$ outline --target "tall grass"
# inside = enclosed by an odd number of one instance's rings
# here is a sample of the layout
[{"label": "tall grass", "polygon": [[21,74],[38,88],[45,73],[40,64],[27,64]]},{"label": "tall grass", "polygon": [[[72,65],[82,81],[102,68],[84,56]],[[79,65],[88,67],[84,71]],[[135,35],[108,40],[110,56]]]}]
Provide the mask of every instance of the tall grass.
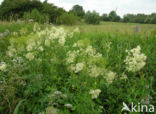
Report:
[{"label": "tall grass", "polygon": [[[4,32],[7,28],[11,32],[9,36],[0,38],[0,79],[1,83],[0,90],[0,113],[13,113],[13,111],[27,114],[28,113],[45,113],[80,114],[120,114],[123,106],[122,103],[124,102],[128,104],[132,102],[136,104],[140,103],[144,104],[145,103],[155,105],[156,98],[155,96],[156,56],[156,25],[149,25],[114,23],[103,23],[97,26],[93,25],[62,26],[66,29],[64,29],[59,26],[55,27],[51,25],[28,24],[24,23],[14,23],[0,22],[0,32]],[[127,50],[136,49],[137,45],[141,47],[140,53],[147,57],[146,61],[142,60],[147,64],[137,71],[133,72],[126,70],[126,65],[125,60],[128,55]],[[135,26],[139,26],[140,30],[135,32]],[[79,27],[80,33],[78,29],[74,29],[75,27]],[[12,33],[16,31],[16,35]],[[132,55],[131,58],[135,58]],[[135,63],[136,66],[139,65]],[[143,102],[148,101],[150,102]]]}]

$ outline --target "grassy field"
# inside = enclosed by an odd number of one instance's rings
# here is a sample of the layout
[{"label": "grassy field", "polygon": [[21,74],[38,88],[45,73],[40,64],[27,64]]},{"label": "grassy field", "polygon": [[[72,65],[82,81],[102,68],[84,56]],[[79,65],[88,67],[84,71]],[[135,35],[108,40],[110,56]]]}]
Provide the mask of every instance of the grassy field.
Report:
[{"label": "grassy field", "polygon": [[90,25],[82,24],[84,25],[66,26],[42,25],[35,23],[27,23],[23,22],[16,23],[0,22],[0,34],[4,34],[0,36],[0,96],[0,113],[5,113],[9,114],[16,113],[27,114],[31,113],[36,114],[102,114],[122,114],[123,102],[130,106],[132,102],[136,105],[147,104],[149,107],[140,110],[137,108],[135,113],[145,113],[150,111],[153,112],[156,104],[156,93],[155,89],[156,85],[156,25],[148,24],[119,23],[103,22],[99,25]]}]

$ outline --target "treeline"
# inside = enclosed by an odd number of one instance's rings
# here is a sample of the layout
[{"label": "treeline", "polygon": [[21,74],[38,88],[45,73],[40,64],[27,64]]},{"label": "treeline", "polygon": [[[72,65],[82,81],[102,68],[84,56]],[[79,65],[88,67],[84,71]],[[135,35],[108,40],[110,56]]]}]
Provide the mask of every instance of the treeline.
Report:
[{"label": "treeline", "polygon": [[121,21],[126,22],[139,23],[152,24],[156,24],[156,13],[152,13],[151,15],[139,14],[136,15],[132,14],[128,14],[124,15],[123,20]]},{"label": "treeline", "polygon": [[56,6],[51,3],[47,3],[49,2],[46,0],[44,2],[40,2],[40,0],[3,0],[2,4],[0,6],[0,20],[15,20],[22,19],[28,21],[33,21],[43,23],[47,23],[45,22],[56,24],[61,24],[72,25],[82,21],[87,23],[90,24],[99,24],[101,20],[102,21],[121,22],[141,23],[156,24],[156,13],[152,13],[151,15],[139,14],[136,15],[132,14],[127,14],[122,18],[118,15],[117,15],[116,11],[112,11],[108,14],[103,14],[101,17],[98,12],[94,11],[91,11],[85,12],[82,6],[78,5],[73,6],[73,8],[69,11],[68,12],[63,9]]},{"label": "treeline", "polygon": [[33,21],[44,22],[48,21],[52,23],[56,23],[57,18],[61,16],[63,14],[67,12],[63,9],[53,5],[53,4],[48,3],[47,0],[44,1],[43,3],[38,0],[3,0],[2,4],[0,6],[0,19],[3,20],[12,20],[25,19],[32,19],[35,20]]}]

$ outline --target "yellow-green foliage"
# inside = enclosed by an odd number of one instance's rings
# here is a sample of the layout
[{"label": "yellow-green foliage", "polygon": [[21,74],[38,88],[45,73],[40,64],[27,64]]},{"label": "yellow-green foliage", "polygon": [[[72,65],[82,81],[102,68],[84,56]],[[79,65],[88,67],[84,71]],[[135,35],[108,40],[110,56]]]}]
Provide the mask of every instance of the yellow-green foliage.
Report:
[{"label": "yellow-green foliage", "polygon": [[[89,25],[65,26],[41,25],[32,23],[32,25],[23,23],[17,24],[4,23],[0,30],[7,28],[9,24],[11,25],[9,36],[4,36],[0,38],[0,85],[0,113],[9,113],[7,114],[18,113],[26,114],[33,113],[39,113],[88,114],[104,114],[102,113],[110,114],[123,113],[121,112],[123,101],[129,104],[132,102],[136,104],[140,103],[142,104],[146,103],[153,104],[156,98],[155,95],[154,84],[156,73],[155,65],[156,37],[155,25],[141,25],[117,23],[103,23],[97,26]],[[139,30],[134,29],[135,26],[141,26]],[[18,26],[18,29],[12,30]]]}]

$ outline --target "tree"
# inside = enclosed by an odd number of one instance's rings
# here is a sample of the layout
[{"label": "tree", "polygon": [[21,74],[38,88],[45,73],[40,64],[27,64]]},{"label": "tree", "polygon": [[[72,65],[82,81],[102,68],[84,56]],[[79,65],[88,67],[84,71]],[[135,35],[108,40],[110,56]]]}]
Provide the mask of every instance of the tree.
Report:
[{"label": "tree", "polygon": [[137,14],[136,17],[135,22],[138,23],[145,23],[145,21],[148,16],[144,14]]},{"label": "tree", "polygon": [[65,10],[61,8],[59,8],[56,6],[55,6],[52,4],[45,2],[44,2],[42,6],[41,12],[45,14],[48,14],[49,16],[49,21],[53,23],[56,23],[56,19],[64,13],[65,13]]},{"label": "tree", "polygon": [[152,24],[156,24],[156,13],[152,13],[150,16],[151,18],[150,23]]},{"label": "tree", "polygon": [[59,24],[69,25],[73,25],[77,23],[79,19],[77,18],[80,18],[71,13],[64,13],[56,19],[56,23]]},{"label": "tree", "polygon": [[35,8],[38,9],[40,9],[42,7],[42,3],[40,1],[36,0],[4,0],[1,5],[0,8],[0,17],[2,17],[2,15],[4,19],[9,20],[10,16],[11,17],[14,19],[22,18],[24,13],[24,12],[28,11],[26,12],[30,11]]},{"label": "tree", "polygon": [[[11,19],[16,20],[22,18],[23,18],[24,12],[26,15],[26,12],[29,13],[34,9],[37,9],[38,10],[40,14],[45,16],[45,15],[49,17],[49,21],[53,23],[56,23],[57,16],[58,17],[64,13],[65,13],[65,10],[61,8],[59,8],[55,6],[54,5],[47,2],[47,0],[44,1],[43,3],[38,0],[4,0],[0,6],[0,19],[9,20],[11,16]],[[44,16],[39,16],[42,17]]]},{"label": "tree", "polygon": [[109,14],[109,20],[113,22],[119,22],[120,20],[120,16],[117,15],[116,11],[111,11]]},{"label": "tree", "polygon": [[95,11],[92,12],[88,11],[85,16],[85,22],[89,24],[99,24],[100,22],[100,18],[99,13],[98,13]]},{"label": "tree", "polygon": [[85,13],[85,12],[82,6],[78,5],[74,5],[72,9],[69,11],[71,12],[82,18],[84,17]]},{"label": "tree", "polygon": [[37,9],[33,9],[32,12],[25,12],[23,18],[25,20],[30,21],[28,20],[33,19],[33,21],[41,23],[45,23],[49,22],[49,18],[48,15],[44,14],[41,14]]},{"label": "tree", "polygon": [[103,14],[101,17],[102,21],[109,21],[109,18],[107,14]]}]

